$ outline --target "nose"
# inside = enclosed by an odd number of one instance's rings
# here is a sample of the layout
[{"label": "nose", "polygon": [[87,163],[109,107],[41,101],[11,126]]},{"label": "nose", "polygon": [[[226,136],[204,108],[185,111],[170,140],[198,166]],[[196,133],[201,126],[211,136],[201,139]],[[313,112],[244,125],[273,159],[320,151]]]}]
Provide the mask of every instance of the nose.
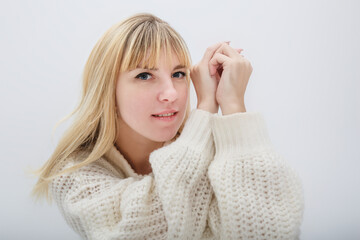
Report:
[{"label": "nose", "polygon": [[178,97],[178,93],[176,88],[171,78],[165,78],[161,83],[160,91],[158,97],[159,95],[159,101],[164,102],[174,102]]}]

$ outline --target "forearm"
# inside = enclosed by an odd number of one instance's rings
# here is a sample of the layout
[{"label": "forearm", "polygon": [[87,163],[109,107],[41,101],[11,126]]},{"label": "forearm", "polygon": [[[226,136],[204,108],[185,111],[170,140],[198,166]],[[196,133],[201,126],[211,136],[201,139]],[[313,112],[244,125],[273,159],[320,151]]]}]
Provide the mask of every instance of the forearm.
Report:
[{"label": "forearm", "polygon": [[[134,238],[145,239],[151,234],[159,239],[163,238],[166,228],[166,221],[163,211],[159,211],[162,206],[160,199],[154,190],[154,179],[150,176],[144,176],[142,179],[131,177],[124,178],[123,173],[116,170],[104,159],[100,159],[95,162],[85,166],[68,175],[61,176],[56,178],[52,181],[51,188],[52,196],[57,203],[68,224],[85,239],[109,239],[114,238],[127,239]],[[152,221],[157,218],[156,224]]]},{"label": "forearm", "polygon": [[206,219],[211,196],[211,188],[210,183],[207,177],[207,170],[211,160],[213,159],[213,143],[210,126],[210,118],[211,114],[203,111],[196,110],[196,112],[192,112],[185,126],[181,135],[175,142],[152,153],[150,161],[152,165],[156,186],[156,190],[161,200],[168,225],[168,237],[171,239],[189,239],[195,236],[200,237],[206,226]]},{"label": "forearm", "polygon": [[213,131],[216,148],[216,156],[209,168],[209,177],[218,202],[222,233],[223,238],[248,238],[252,235],[264,234],[266,239],[293,239],[298,236],[302,216],[303,206],[301,183],[297,175],[274,149],[270,142],[263,119],[258,113],[240,113],[222,117],[216,117],[213,123]]}]

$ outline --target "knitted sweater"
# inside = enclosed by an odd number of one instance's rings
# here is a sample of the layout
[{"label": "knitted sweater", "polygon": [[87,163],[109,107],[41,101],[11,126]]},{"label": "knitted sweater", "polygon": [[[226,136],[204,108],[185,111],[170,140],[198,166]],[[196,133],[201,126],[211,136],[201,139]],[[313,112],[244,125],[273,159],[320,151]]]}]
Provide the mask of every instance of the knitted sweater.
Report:
[{"label": "knitted sweater", "polygon": [[[52,194],[68,224],[85,239],[267,239],[298,239],[303,210],[303,199],[301,183],[297,175],[274,149],[269,139],[264,120],[260,113],[240,113],[224,116],[215,115],[201,110],[193,110],[179,138],[175,141],[151,153],[150,160],[153,172],[147,175],[137,175],[115,146],[100,159],[71,173],[63,175],[53,180],[50,186]],[[85,158],[85,154],[69,161],[68,167]]]}]

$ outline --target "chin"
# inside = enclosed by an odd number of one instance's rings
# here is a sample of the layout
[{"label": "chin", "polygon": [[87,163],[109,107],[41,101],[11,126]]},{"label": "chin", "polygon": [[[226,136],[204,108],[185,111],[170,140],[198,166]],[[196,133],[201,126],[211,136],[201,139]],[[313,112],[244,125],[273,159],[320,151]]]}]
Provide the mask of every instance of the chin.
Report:
[{"label": "chin", "polygon": [[176,131],[166,132],[168,133],[153,135],[157,137],[153,137],[152,140],[158,142],[166,142],[172,140],[176,135],[178,131],[177,129]]}]

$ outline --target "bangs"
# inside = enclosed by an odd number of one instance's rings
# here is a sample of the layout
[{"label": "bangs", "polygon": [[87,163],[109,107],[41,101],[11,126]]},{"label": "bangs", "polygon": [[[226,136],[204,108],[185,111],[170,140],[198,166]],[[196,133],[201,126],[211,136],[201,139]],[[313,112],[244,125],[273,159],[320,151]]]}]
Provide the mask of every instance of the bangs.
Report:
[{"label": "bangs", "polygon": [[191,66],[191,61],[189,53],[185,43],[181,36],[168,25],[166,23],[152,22],[147,21],[137,26],[126,40],[126,46],[122,58],[122,62],[120,70],[121,72],[128,71],[138,68],[152,69],[157,67],[160,56],[164,51],[166,60],[170,67],[172,66],[172,59],[174,54],[178,59],[180,64],[189,69]]}]

